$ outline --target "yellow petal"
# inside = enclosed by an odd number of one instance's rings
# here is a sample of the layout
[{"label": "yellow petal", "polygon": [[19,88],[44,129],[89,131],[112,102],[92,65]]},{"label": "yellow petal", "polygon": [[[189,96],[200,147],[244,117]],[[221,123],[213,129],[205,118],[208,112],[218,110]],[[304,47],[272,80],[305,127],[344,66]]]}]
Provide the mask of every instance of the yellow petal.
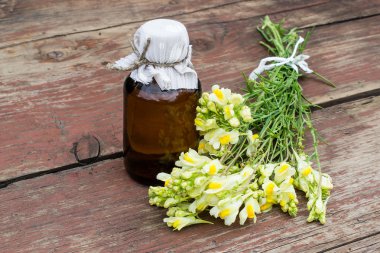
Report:
[{"label": "yellow petal", "polygon": [[270,182],[267,186],[266,191],[267,195],[272,195],[274,190],[275,184],[272,182]]},{"label": "yellow petal", "polygon": [[288,197],[290,200],[294,200],[295,199],[295,195],[292,193],[288,193]]},{"label": "yellow petal", "polygon": [[254,219],[255,215],[254,209],[252,205],[247,205],[247,212],[248,218],[252,219],[253,217]]},{"label": "yellow petal", "polygon": [[209,189],[219,189],[223,186],[222,185],[221,183],[214,182],[210,182],[208,186]]},{"label": "yellow petal", "polygon": [[312,170],[311,166],[306,167],[308,168],[303,169],[301,173],[302,173],[303,176],[306,176],[310,174]]},{"label": "yellow petal", "polygon": [[186,153],[183,157],[184,160],[190,163],[194,163],[194,160],[190,157],[188,153]]},{"label": "yellow petal", "polygon": [[274,203],[275,202],[272,196],[267,196],[266,201],[269,203]]},{"label": "yellow petal", "polygon": [[205,143],[204,142],[200,142],[198,146],[198,150],[204,150],[205,146]]},{"label": "yellow petal", "polygon": [[209,168],[209,173],[210,175],[214,175],[216,172],[216,167],[213,163]]},{"label": "yellow petal", "polygon": [[254,134],[253,136],[252,134],[252,139],[253,141],[259,138],[259,135],[258,134]]},{"label": "yellow petal", "polygon": [[227,208],[227,209],[222,210],[219,214],[220,218],[224,219],[226,217],[231,213],[231,210]]},{"label": "yellow petal", "polygon": [[221,137],[220,138],[219,140],[222,145],[224,145],[228,144],[231,140],[231,136],[228,134],[225,135]]},{"label": "yellow petal", "polygon": [[181,224],[181,220],[179,219],[178,219],[173,222],[173,226],[174,228],[178,228]]},{"label": "yellow petal", "polygon": [[203,126],[203,120],[202,120],[198,118],[197,118],[194,120],[195,124],[195,125],[199,126]]},{"label": "yellow petal", "polygon": [[224,107],[225,114],[229,117],[231,117],[231,113],[230,108],[231,107],[228,106]]},{"label": "yellow petal", "polygon": [[277,172],[282,173],[284,172],[291,166],[287,164],[283,164],[282,166],[281,164],[279,171]]},{"label": "yellow petal", "polygon": [[167,187],[170,183],[172,179],[170,178],[166,180],[164,186]]},{"label": "yellow petal", "polygon": [[213,92],[217,97],[220,101],[221,100],[225,97],[224,96],[223,92],[219,89],[214,89]]},{"label": "yellow petal", "polygon": [[272,204],[270,203],[266,203],[260,207],[261,212],[262,211],[265,211],[271,208],[272,206]]}]

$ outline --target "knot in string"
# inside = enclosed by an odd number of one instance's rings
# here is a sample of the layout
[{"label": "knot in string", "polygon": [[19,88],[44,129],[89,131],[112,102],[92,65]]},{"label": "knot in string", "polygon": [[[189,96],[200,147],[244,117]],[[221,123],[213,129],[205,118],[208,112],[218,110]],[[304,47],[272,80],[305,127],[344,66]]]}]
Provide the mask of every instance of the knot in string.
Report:
[{"label": "knot in string", "polygon": [[[269,70],[270,70],[278,66],[287,65],[294,69],[298,74],[298,67],[300,68],[307,73],[313,73],[314,71],[309,68],[307,62],[305,61],[311,57],[308,55],[302,54],[296,55],[299,46],[304,40],[305,39],[300,36],[299,40],[296,43],[292,53],[291,56],[287,58],[283,57],[268,57],[261,60],[258,67],[252,71],[253,72],[249,75],[249,79],[254,80],[256,80],[259,75],[263,72]],[[266,64],[269,62],[274,62],[276,63]]]}]

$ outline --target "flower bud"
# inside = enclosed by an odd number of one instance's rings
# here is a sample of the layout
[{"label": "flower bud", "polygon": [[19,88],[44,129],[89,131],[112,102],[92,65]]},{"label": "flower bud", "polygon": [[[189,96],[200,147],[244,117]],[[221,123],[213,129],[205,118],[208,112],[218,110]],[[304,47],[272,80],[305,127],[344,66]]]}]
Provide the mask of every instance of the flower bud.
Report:
[{"label": "flower bud", "polygon": [[203,98],[206,102],[209,98],[209,93],[205,92],[203,92],[202,95],[202,100]]},{"label": "flower bud", "polygon": [[188,179],[192,177],[193,173],[189,171],[186,171],[182,173],[181,177],[184,179]]},{"label": "flower bud", "polygon": [[216,106],[214,102],[209,101],[207,104],[207,108],[211,111],[213,112],[217,112]]},{"label": "flower bud", "polygon": [[240,124],[239,120],[235,117],[232,118],[228,121],[231,126],[234,127],[238,127]]},{"label": "flower bud", "polygon": [[253,120],[251,115],[251,111],[249,107],[247,106],[243,106],[240,112],[240,116],[241,116],[244,122],[251,122]]},{"label": "flower bud", "polygon": [[190,214],[188,213],[190,212],[188,212],[181,210],[177,210],[175,213],[175,217],[184,217]]},{"label": "flower bud", "polygon": [[239,105],[243,103],[244,101],[244,99],[242,95],[235,93],[231,95],[230,102],[235,105]]},{"label": "flower bud", "polygon": [[194,185],[196,186],[200,186],[205,182],[206,178],[207,177],[201,176],[203,177],[197,177],[194,181]]},{"label": "flower bud", "polygon": [[167,208],[177,203],[177,202],[174,198],[170,198],[166,200],[164,204],[164,207]]}]

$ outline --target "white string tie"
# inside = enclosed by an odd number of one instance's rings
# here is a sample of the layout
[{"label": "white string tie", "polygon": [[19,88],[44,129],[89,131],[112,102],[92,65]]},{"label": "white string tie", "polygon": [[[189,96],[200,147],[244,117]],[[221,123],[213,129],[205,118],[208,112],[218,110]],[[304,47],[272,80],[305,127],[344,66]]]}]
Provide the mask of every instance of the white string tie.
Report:
[{"label": "white string tie", "polygon": [[[278,66],[287,65],[294,69],[298,74],[298,67],[300,68],[307,73],[313,73],[313,70],[310,69],[306,60],[310,58],[310,55],[300,54],[296,56],[295,56],[297,52],[299,46],[304,40],[304,38],[300,36],[299,40],[298,40],[290,57],[286,58],[282,57],[268,57],[261,60],[258,67],[252,71],[253,72],[249,75],[249,79],[254,80],[258,79],[257,78],[262,72],[270,70]],[[276,63],[266,64],[269,62],[274,62]]]}]

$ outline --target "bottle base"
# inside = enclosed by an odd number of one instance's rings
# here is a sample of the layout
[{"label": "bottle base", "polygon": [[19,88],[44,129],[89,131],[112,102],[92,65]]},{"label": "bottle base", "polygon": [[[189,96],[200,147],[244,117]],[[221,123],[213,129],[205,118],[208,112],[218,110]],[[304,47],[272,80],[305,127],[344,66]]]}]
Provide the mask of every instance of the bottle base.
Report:
[{"label": "bottle base", "polygon": [[161,172],[170,173],[174,167],[175,159],[179,156],[175,155],[171,155],[172,159],[168,159],[168,155],[149,155],[143,154],[129,150],[125,156],[124,154],[124,163],[126,170],[131,177],[131,178],[140,183],[146,185],[153,185],[151,186],[163,185],[163,182],[156,179],[157,174]]}]

